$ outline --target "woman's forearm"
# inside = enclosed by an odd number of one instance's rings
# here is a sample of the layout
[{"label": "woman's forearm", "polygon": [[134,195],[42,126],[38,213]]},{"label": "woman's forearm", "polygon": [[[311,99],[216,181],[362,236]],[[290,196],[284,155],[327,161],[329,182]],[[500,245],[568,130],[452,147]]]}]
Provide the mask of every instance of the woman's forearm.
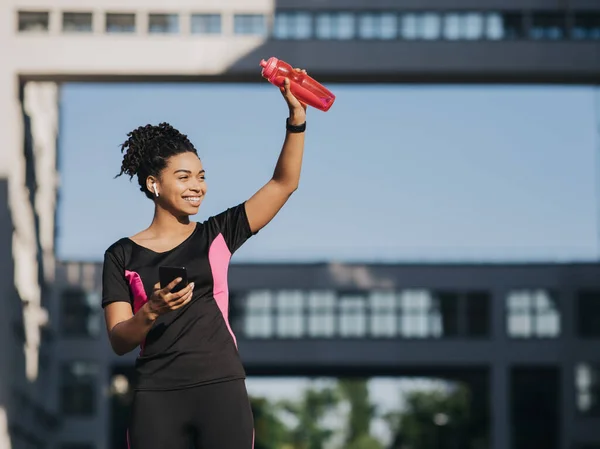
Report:
[{"label": "woman's forearm", "polygon": [[141,345],[145,339],[147,334],[152,327],[157,317],[157,316],[148,309],[148,304],[144,304],[132,317],[124,321],[117,323],[111,330],[109,334],[110,343],[115,353],[119,355],[123,355],[128,353]]},{"label": "woman's forearm", "polygon": [[[273,180],[292,191],[296,190],[299,184],[305,139],[305,132],[298,133],[286,132],[285,140],[274,171]],[[290,114],[289,123],[294,126],[301,125],[305,122],[306,118],[304,111],[292,111]]]}]

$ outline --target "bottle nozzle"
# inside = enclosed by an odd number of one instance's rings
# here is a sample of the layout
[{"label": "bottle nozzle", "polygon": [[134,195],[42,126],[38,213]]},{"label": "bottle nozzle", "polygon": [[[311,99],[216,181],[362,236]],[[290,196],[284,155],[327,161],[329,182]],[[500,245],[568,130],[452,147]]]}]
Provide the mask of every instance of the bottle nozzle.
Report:
[{"label": "bottle nozzle", "polygon": [[274,57],[272,57],[267,60],[263,59],[261,60],[260,65],[262,68],[262,76],[268,79],[270,79],[276,71],[277,69],[277,64],[278,60]]}]

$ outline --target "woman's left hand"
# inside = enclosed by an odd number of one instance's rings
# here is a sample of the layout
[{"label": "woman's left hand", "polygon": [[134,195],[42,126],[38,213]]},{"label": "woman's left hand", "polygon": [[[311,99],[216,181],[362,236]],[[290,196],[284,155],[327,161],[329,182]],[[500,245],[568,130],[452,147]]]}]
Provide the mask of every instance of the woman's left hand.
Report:
[{"label": "woman's left hand", "polygon": [[[299,101],[291,92],[290,85],[291,85],[290,81],[287,77],[284,81],[284,86],[280,88],[282,94],[288,106],[290,114],[290,121],[292,125],[300,125],[305,122],[307,105]],[[295,72],[300,72],[306,74],[306,70],[295,68]]]}]

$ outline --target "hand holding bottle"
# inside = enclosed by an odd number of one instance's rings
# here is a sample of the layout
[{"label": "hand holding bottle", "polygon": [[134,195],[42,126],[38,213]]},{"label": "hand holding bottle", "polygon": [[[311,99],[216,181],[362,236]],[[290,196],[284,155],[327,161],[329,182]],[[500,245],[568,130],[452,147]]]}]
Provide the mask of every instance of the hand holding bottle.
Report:
[{"label": "hand holding bottle", "polygon": [[274,85],[284,89],[283,92],[285,98],[286,80],[289,82],[289,90],[292,96],[302,104],[311,106],[324,111],[328,111],[335,101],[335,96],[328,90],[308,75],[305,70],[295,69],[289,64],[272,56],[268,61],[262,60],[260,64],[263,67],[261,75]]},{"label": "hand holding bottle", "polygon": [[[307,104],[302,102],[293,94],[291,89],[292,83],[288,78],[284,78],[284,85],[279,88],[287,104],[289,109],[290,119],[290,124],[295,125],[300,125],[304,122],[306,118],[306,114]],[[307,72],[304,70],[298,69],[294,69],[294,70],[303,73]]]}]

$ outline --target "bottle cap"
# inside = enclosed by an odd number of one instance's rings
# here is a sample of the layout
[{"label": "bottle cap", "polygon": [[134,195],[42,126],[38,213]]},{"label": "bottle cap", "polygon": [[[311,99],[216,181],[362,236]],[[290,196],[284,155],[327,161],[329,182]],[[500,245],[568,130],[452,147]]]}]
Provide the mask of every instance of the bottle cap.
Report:
[{"label": "bottle cap", "polygon": [[272,57],[267,60],[262,59],[259,66],[263,67],[262,72],[262,76],[268,79],[269,79],[275,74],[278,61],[278,59],[274,57]]}]

